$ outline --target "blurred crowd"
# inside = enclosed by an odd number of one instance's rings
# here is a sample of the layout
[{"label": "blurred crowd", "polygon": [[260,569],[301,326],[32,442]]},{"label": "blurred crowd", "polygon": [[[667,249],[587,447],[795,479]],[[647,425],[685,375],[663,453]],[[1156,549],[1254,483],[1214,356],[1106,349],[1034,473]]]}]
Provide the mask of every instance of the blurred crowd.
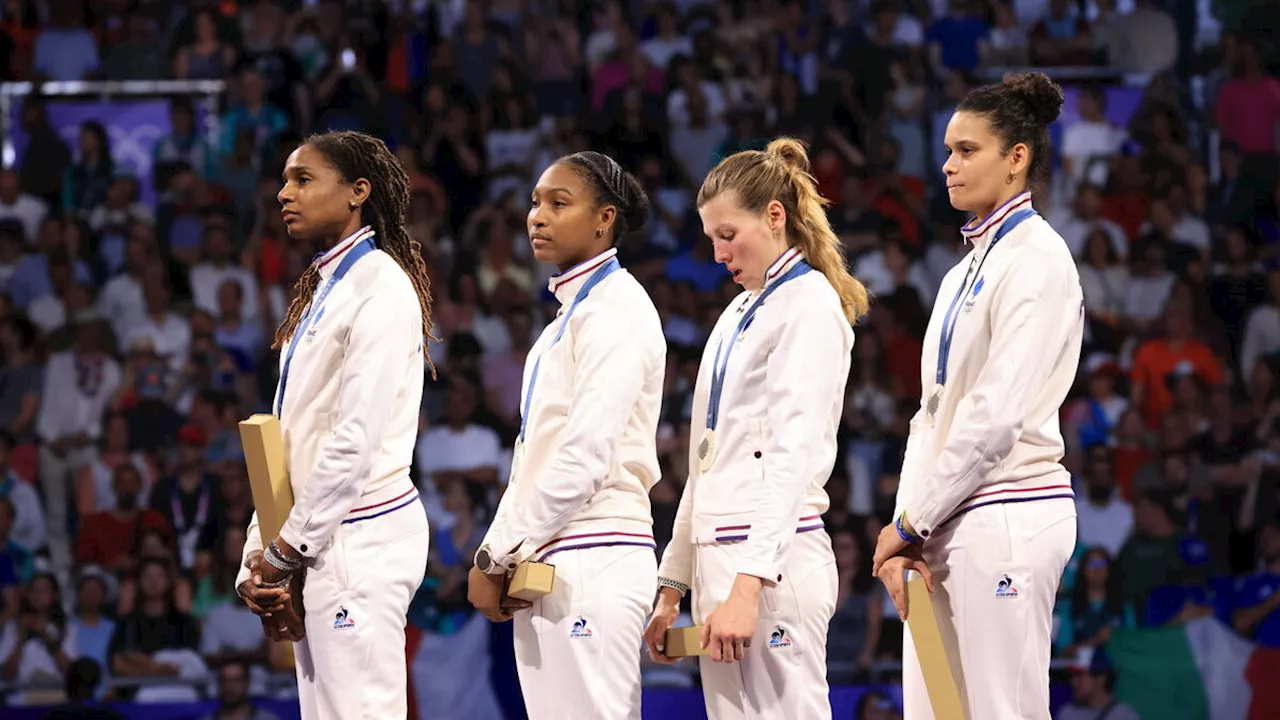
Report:
[{"label": "blurred crowd", "polygon": [[[24,684],[9,703],[54,701],[67,678],[96,663],[99,696],[161,698],[217,693],[230,708],[277,690],[267,669],[284,667],[231,587],[252,504],[235,422],[270,405],[278,356],[267,346],[314,249],[288,239],[275,203],[284,156],[310,131],[357,128],[385,137],[410,172],[414,201],[408,223],[434,274],[437,381],[427,384],[413,472],[434,527],[429,574],[412,607],[409,662],[457,694],[485,692],[511,650],[465,602],[465,573],[503,489],[518,423],[524,353],[557,309],[524,235],[528,188],[556,156],[587,148],[609,153],[641,179],[655,206],[650,225],[619,242],[621,263],[647,286],[663,320],[670,352],[659,446],[663,478],[651,494],[659,549],[667,541],[687,468],[691,390],[707,332],[736,289],[710,255],[692,200],[716,159],[786,133],[805,140],[854,272],[876,295],[857,336],[828,521],[840,569],[840,604],[829,639],[832,683],[880,678],[898,657],[903,627],[869,569],[874,536],[891,517],[908,422],[919,406],[921,339],[941,276],[964,256],[959,217],[941,192],[942,131],[959,98],[1006,67],[1038,66],[1067,86],[1068,108],[1054,130],[1054,180],[1036,202],[1078,259],[1089,322],[1078,387],[1061,414],[1079,506],[1079,549],[1064,580],[1054,634],[1063,659],[1104,644],[1113,628],[1159,626],[1212,614],[1257,643],[1280,646],[1280,98],[1272,6],[1240,0],[669,0],[370,0],[285,2],[0,0],[0,79],[45,81],[189,79],[227,82],[214,117],[198,97],[171,97],[167,132],[143,155],[121,153],[108,118],[62,129],[49,119],[64,98],[23,95],[13,109],[27,146],[0,178],[0,680]],[[653,683],[696,683],[689,673],[647,668]],[[151,683],[151,679],[215,677],[210,687]],[[450,695],[419,691],[419,709]]]}]

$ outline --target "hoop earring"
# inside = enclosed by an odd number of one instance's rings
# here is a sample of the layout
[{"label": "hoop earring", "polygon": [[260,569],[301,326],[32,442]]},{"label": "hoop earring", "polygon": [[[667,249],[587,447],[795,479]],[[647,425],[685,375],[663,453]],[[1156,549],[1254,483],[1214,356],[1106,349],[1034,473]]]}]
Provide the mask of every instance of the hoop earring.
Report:
[{"label": "hoop earring", "polygon": [[1006,185],[1012,185],[1016,179],[1017,175],[1014,173],[1010,173],[1006,179]]},{"label": "hoop earring", "polygon": [[599,238],[603,237],[604,231],[602,228],[597,228],[596,234],[597,238]]}]

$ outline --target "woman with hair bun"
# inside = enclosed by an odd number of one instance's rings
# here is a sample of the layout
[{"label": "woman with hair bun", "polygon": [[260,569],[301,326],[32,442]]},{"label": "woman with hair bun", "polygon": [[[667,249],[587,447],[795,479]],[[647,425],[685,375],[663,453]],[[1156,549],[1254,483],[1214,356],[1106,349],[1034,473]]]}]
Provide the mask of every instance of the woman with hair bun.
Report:
[{"label": "woman with hair bun", "polygon": [[[535,257],[559,269],[549,286],[562,308],[529,351],[524,370],[521,428],[513,454],[510,481],[469,573],[468,600],[494,623],[514,618],[515,656],[529,719],[547,720],[569,716],[606,720],[641,718],[641,672],[636,643],[656,590],[656,561],[649,492],[660,479],[656,438],[666,366],[666,345],[659,314],[642,285],[619,265],[615,244],[626,233],[641,230],[648,219],[649,201],[637,180],[610,157],[590,151],[563,156],[543,172],[532,192],[526,225]],[[504,597],[509,573],[527,559],[556,566],[553,592],[531,603]]]},{"label": "woman with hair bun", "polygon": [[644,637],[651,656],[656,662],[674,662],[664,654],[665,633],[677,617],[681,597],[692,590],[694,619],[702,626],[701,676],[708,715],[713,720],[755,717],[831,718],[826,672],[826,638],[838,593],[833,547],[820,519],[830,505],[825,487],[837,455],[836,439],[854,340],[852,326],[868,309],[868,292],[848,271],[840,242],[830,226],[803,144],[785,137],[770,143],[765,151],[742,151],[722,160],[706,177],[696,200],[704,231],[713,244],[714,255],[744,290],[722,314],[706,344],[696,384],[692,412],[690,473],[659,571],[659,598]]},{"label": "woman with hair bun", "polygon": [[[1076,514],[1069,472],[1063,467],[1064,443],[1058,420],[1061,406],[1076,377],[1083,335],[1083,296],[1075,264],[1063,239],[1032,208],[1032,192],[1046,186],[1050,159],[1048,128],[1063,107],[1063,90],[1041,73],[1008,74],[1001,83],[975,89],[961,102],[948,125],[944,142],[949,157],[942,168],[952,206],[975,215],[962,232],[973,249],[942,281],[923,345],[921,406],[911,422],[893,522],[882,530],[873,559],[873,571],[885,584],[903,620],[909,615],[904,588],[908,571],[920,572],[928,584],[952,665],[957,671],[970,718],[1048,720],[1052,611],[1061,576],[1076,543]],[[905,720],[934,718],[908,626],[904,639]]]}]

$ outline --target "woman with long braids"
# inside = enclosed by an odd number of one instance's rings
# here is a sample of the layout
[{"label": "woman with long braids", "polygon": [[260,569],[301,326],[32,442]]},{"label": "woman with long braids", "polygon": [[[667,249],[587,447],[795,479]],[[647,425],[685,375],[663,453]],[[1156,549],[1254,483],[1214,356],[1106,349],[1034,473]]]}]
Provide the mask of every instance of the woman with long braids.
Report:
[{"label": "woman with long braids", "polygon": [[[289,237],[313,243],[321,251],[297,282],[299,291],[277,333],[273,347],[281,350],[280,375],[272,409],[281,422],[295,504],[279,536],[261,547],[256,514],[250,524],[236,589],[273,639],[294,641],[302,718],[385,718],[406,716],[405,619],[410,601],[426,573],[429,533],[425,511],[409,475],[425,373],[431,295],[419,244],[410,239],[403,226],[409,199],[407,172],[381,140],[357,132],[332,132],[310,137],[288,157],[278,198]],[[301,572],[305,588],[299,613],[289,591],[291,580]]]}]

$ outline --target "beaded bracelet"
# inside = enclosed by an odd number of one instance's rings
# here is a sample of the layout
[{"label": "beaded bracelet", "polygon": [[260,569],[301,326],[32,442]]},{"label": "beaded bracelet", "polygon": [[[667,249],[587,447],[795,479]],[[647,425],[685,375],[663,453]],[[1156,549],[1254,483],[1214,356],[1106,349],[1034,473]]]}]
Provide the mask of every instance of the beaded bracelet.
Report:
[{"label": "beaded bracelet", "polygon": [[289,573],[293,573],[302,567],[303,561],[300,559],[289,558],[282,553],[274,540],[267,545],[263,557],[266,562],[282,572]]},{"label": "beaded bracelet", "polygon": [[905,528],[903,521],[905,517],[905,513],[899,515],[895,522],[895,527],[901,538],[906,542],[912,544],[919,543],[921,540],[920,536],[910,532]]}]

